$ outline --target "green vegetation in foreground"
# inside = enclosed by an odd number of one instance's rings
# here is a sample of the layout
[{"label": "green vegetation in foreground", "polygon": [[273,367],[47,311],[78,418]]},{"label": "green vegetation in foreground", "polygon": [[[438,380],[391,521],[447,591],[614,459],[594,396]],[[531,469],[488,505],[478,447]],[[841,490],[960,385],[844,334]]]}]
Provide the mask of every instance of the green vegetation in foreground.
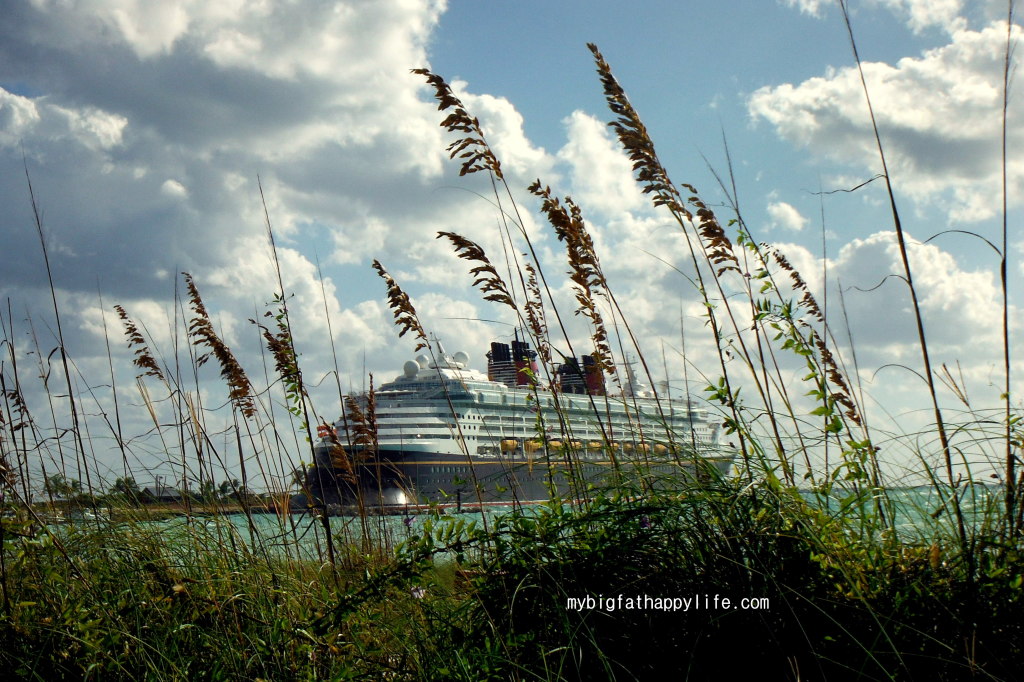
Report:
[{"label": "green vegetation in foreground", "polygon": [[0,646],[0,664],[21,679],[170,679],[326,679],[344,672],[348,665],[337,665],[337,649],[303,635],[301,627],[358,573],[339,569],[323,573],[320,566],[255,549],[218,516],[223,534],[210,534],[203,523],[202,533],[191,525],[171,534],[148,522],[109,524],[82,523],[63,526],[53,535],[43,532],[11,538],[18,530],[14,520],[4,519],[5,554],[4,618]]},{"label": "green vegetation in foreground", "polygon": [[[981,551],[975,575],[969,576],[953,536],[928,541],[930,534],[943,532],[936,521],[913,538],[869,531],[860,512],[831,511],[773,482],[748,486],[722,482],[700,490],[640,498],[599,494],[586,506],[554,503],[496,518],[487,529],[463,517],[432,516],[415,524],[396,552],[375,551],[337,538],[341,556],[335,568],[268,550],[268,538],[253,540],[225,525],[220,539],[183,524],[174,535],[148,523],[70,525],[54,536],[38,533],[19,536],[15,520],[4,519],[5,596],[0,644],[0,665],[25,679],[382,679],[410,680],[741,679],[754,674],[759,679],[1012,679],[1024,667],[1023,562],[1018,552]],[[678,610],[607,608],[618,596],[659,598],[724,597],[736,605],[743,597],[767,597],[767,608]],[[589,597],[604,603],[569,607],[569,600]]]}]

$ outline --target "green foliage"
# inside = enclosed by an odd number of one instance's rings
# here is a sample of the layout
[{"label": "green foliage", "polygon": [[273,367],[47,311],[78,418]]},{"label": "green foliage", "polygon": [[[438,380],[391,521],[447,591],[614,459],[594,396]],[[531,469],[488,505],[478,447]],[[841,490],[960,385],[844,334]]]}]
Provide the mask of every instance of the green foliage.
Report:
[{"label": "green foliage", "polygon": [[211,480],[204,480],[200,483],[199,488],[195,496],[198,501],[206,503],[221,502],[231,500],[240,500],[247,499],[251,494],[238,479],[233,478],[222,480],[218,485]]},{"label": "green foliage", "polygon": [[86,503],[90,497],[85,492],[81,483],[79,480],[66,478],[63,474],[57,473],[46,477],[44,484],[44,491],[50,499],[63,501],[65,504],[76,507]]},{"label": "green foliage", "polygon": [[47,494],[54,497],[67,498],[73,497],[81,494],[82,490],[81,483],[75,479],[66,479],[64,475],[58,473],[47,477],[44,484],[44,489]]},{"label": "green foliage", "polygon": [[116,479],[113,485],[109,488],[106,501],[112,503],[119,503],[137,506],[142,503],[142,491],[133,477],[124,477]]},{"label": "green foliage", "polygon": [[341,643],[337,637],[313,638],[299,625],[313,618],[328,600],[336,584],[307,563],[261,557],[233,543],[211,548],[185,527],[180,533],[156,532],[150,525],[131,523],[106,526],[66,526],[58,536],[38,532],[15,537],[5,534],[6,589],[15,596],[0,628],[0,666],[16,679],[263,679],[344,679],[355,668],[352,661],[339,656]]},{"label": "green foliage", "polygon": [[[721,481],[708,488],[640,498],[602,493],[587,509],[557,502],[496,519],[487,533],[446,518],[424,525],[422,535],[404,547],[398,567],[374,578],[377,599],[426,584],[426,596],[418,605],[425,629],[413,644],[411,675],[432,679],[678,679],[797,679],[796,670],[819,679],[1011,679],[1024,663],[1024,625],[1017,616],[1024,597],[1024,563],[1016,554],[1008,564],[990,558],[985,576],[972,583],[957,557],[941,558],[956,545],[929,545],[875,533],[879,523],[867,496],[826,509],[775,480],[750,488]],[[462,589],[447,593],[431,580],[433,565],[425,559],[443,556],[454,562]],[[691,599],[688,609],[665,610],[653,605],[663,598]],[[768,597],[770,606],[762,609],[735,608],[743,597]],[[569,604],[569,599],[603,600],[585,607]],[[714,608],[716,596],[729,599],[732,608]],[[874,529],[864,530],[863,519],[874,519]],[[628,599],[648,607],[627,609]]]}]

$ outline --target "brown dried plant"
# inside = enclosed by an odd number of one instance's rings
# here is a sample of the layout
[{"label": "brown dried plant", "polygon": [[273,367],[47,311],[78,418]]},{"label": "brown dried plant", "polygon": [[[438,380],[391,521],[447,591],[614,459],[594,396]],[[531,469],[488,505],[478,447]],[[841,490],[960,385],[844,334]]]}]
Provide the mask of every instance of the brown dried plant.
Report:
[{"label": "brown dried plant", "polygon": [[[3,381],[3,394],[8,404],[8,412],[12,418],[9,430],[12,435],[25,428],[29,428],[32,426],[29,411],[20,390],[16,387],[11,389],[6,389],[6,381]],[[4,415],[0,412],[0,421]],[[14,418],[17,414],[16,422]]]},{"label": "brown dried plant", "polygon": [[[665,206],[680,218],[693,222],[695,212],[705,255],[712,264],[716,266],[719,275],[728,270],[740,271],[733,245],[710,208],[700,199],[695,188],[690,185],[681,185],[693,194],[686,201],[670,179],[655,150],[654,144],[645,126],[612,72],[610,66],[596,46],[591,43],[587,45],[593,54],[608,106],[617,119],[608,124],[614,131],[633,164],[636,179],[642,186],[643,193],[653,195],[654,206]],[[691,212],[686,206],[687,201],[696,210]]]},{"label": "brown dried plant", "polygon": [[856,425],[861,426],[862,420],[857,409],[856,405],[851,396],[852,394],[846,380],[833,355],[820,335],[812,330],[812,340],[819,353],[821,363],[829,380],[837,390],[830,393],[830,397],[844,408],[846,417]]},{"label": "brown dried plant", "polygon": [[336,472],[340,471],[341,478],[351,484],[355,484],[357,479],[349,454],[340,443],[332,443],[329,450],[329,458],[331,466]]},{"label": "brown dried plant", "polygon": [[452,133],[467,133],[463,137],[450,144],[447,149],[452,159],[458,158],[463,160],[460,172],[461,176],[484,170],[490,170],[497,179],[504,179],[499,162],[487,143],[477,118],[470,116],[460,99],[455,95],[447,82],[441,77],[424,68],[413,69],[412,73],[425,76],[427,83],[435,89],[435,97],[439,102],[438,111],[452,111],[439,125]]},{"label": "brown dried plant", "polygon": [[779,250],[776,249],[771,252],[773,257],[779,265],[790,277],[792,284],[792,288],[796,291],[801,291],[802,295],[799,304],[804,306],[814,318],[823,323],[825,322],[825,318],[815,298],[809,289],[806,282],[802,276]]},{"label": "brown dried plant", "polygon": [[[616,119],[607,125],[613,129],[632,162],[636,181],[641,185],[643,194],[651,194],[654,206],[665,206],[682,227],[697,280],[698,290],[703,298],[713,339],[717,346],[724,391],[717,391],[718,399],[732,411],[732,424],[739,425],[740,417],[727,363],[731,355],[716,310],[721,305],[723,314],[729,320],[744,354],[748,357],[738,322],[735,318],[720,276],[727,271],[741,272],[733,245],[710,209],[700,199],[692,186],[684,185],[692,194],[688,202],[696,208],[699,225],[699,248],[695,247],[688,228],[693,225],[694,216],[662,165],[646,128],[596,45],[587,44],[594,58],[607,103]],[[716,275],[713,282],[718,291],[720,302],[712,301],[697,254],[699,250],[704,260],[713,267]],[[748,454],[745,434],[741,431],[739,435],[739,449],[745,458]]]},{"label": "brown dried plant", "polygon": [[9,438],[14,445],[18,433],[24,429],[32,427],[31,417],[23,396],[18,387],[8,389],[4,375],[0,373],[0,389],[4,398],[7,416],[0,409],[0,455],[0,487],[13,488],[17,480],[17,473],[10,463],[8,456],[9,449],[4,445],[4,440]]},{"label": "brown dried plant", "polygon": [[275,317],[278,329],[276,333],[250,317],[249,322],[258,327],[275,362],[275,369],[281,378],[285,388],[285,392],[294,413],[301,416],[301,411],[295,406],[308,396],[303,380],[286,315],[283,310],[276,315],[270,311],[264,312],[264,317]]},{"label": "brown dried plant", "polygon": [[526,257],[524,253],[524,268],[527,273],[525,284],[526,299],[523,307],[523,311],[529,330],[535,341],[538,355],[545,366],[550,364],[551,360],[550,346],[547,341],[548,337],[548,328],[537,271]]},{"label": "brown dried plant", "polygon": [[698,231],[701,237],[708,260],[716,267],[716,274],[720,276],[727,271],[741,272],[733,244],[725,232],[714,213],[699,197],[696,189],[691,185],[683,184],[683,186],[693,194],[689,197],[689,202],[696,210],[696,214],[699,221]]},{"label": "brown dried plant", "polygon": [[[862,421],[845,377],[824,339],[813,327],[810,331],[810,342],[817,349],[821,366],[828,381],[837,389],[829,393],[829,397],[844,408],[844,414],[854,424],[861,426]],[[793,290],[803,292],[797,306],[803,307],[817,321],[824,324],[826,319],[817,301],[800,273],[777,248],[770,253],[782,270],[788,274]],[[796,323],[811,327],[806,321],[799,321]]]},{"label": "brown dried plant", "polygon": [[[7,488],[12,490],[17,480],[17,476],[9,461],[7,448],[4,444],[7,434],[6,421],[3,412],[0,410],[0,489]],[[10,428],[12,433],[24,427],[23,423],[21,424],[12,424]]]},{"label": "brown dried plant", "polygon": [[17,475],[13,468],[10,466],[6,452],[0,450],[0,488],[9,489],[13,489],[17,481]]},{"label": "brown dried plant", "polygon": [[15,471],[11,466],[6,451],[0,449],[0,489],[6,489],[13,490],[17,480],[17,475]]},{"label": "brown dried plant", "polygon": [[[254,320],[250,319],[260,330],[269,350],[274,358],[276,372],[286,381],[299,381],[298,367],[288,339],[284,334],[275,334],[268,328]],[[268,311],[265,315],[271,315]]]},{"label": "brown dried plant", "polygon": [[189,325],[188,335],[196,346],[204,345],[211,350],[196,359],[196,365],[201,366],[209,360],[211,354],[216,357],[221,368],[221,377],[228,383],[230,400],[246,419],[252,417],[257,413],[249,379],[229,348],[215,331],[211,320],[192,277],[188,272],[183,273],[189,295],[189,303],[195,314]]},{"label": "brown dried plant", "polygon": [[685,208],[682,197],[669,178],[655,151],[653,142],[639,116],[629,101],[623,89],[613,75],[610,67],[595,44],[588,43],[588,47],[594,56],[598,72],[609,108],[619,118],[608,124],[615,132],[633,164],[633,169],[646,194],[653,194],[653,203],[657,206],[664,205],[674,212],[692,219],[691,213]]},{"label": "brown dried plant", "polygon": [[479,288],[485,300],[505,304],[514,310],[518,310],[505,283],[487,257],[482,247],[467,238],[452,232],[438,232],[437,238],[445,237],[450,240],[458,257],[480,264],[470,269],[470,274],[476,278],[472,285]]},{"label": "brown dried plant", "polygon": [[325,421],[320,423],[319,428],[326,431],[329,444],[328,454],[331,467],[337,471],[340,471],[342,478],[353,484],[357,481],[351,458],[341,442],[338,436],[336,429]]},{"label": "brown dried plant", "polygon": [[396,325],[400,327],[399,337],[405,336],[406,332],[413,331],[418,340],[414,351],[429,347],[427,336],[418,319],[417,314],[408,296],[388,273],[378,260],[374,260],[372,266],[387,285],[387,294],[389,306],[392,310]]},{"label": "brown dried plant", "polygon": [[[643,194],[651,194],[654,206],[665,206],[682,228],[697,279],[698,289],[704,300],[711,332],[718,348],[718,356],[725,390],[718,393],[719,399],[733,412],[733,424],[740,424],[739,414],[726,361],[732,356],[724,335],[716,308],[721,305],[725,316],[730,322],[745,356],[749,357],[720,276],[728,271],[741,272],[734,248],[711,209],[706,206],[692,186],[682,185],[693,194],[688,201],[696,210],[699,223],[697,227],[699,249],[694,244],[688,228],[694,224],[694,214],[685,206],[686,202],[669,177],[658,156],[645,126],[596,45],[588,42],[588,47],[593,54],[608,106],[617,119],[607,124],[613,129],[632,162],[636,181],[641,185]],[[697,254],[699,250],[704,260],[714,269],[713,285],[717,288],[721,300],[720,304],[712,301]],[[747,454],[745,437],[742,431],[739,435],[741,453]]]},{"label": "brown dried plant", "polygon": [[154,376],[162,381],[165,379],[161,369],[152,354],[140,330],[121,305],[115,305],[114,308],[124,325],[129,348],[134,350],[133,364],[146,371],[141,376]]},{"label": "brown dried plant", "polygon": [[369,378],[370,388],[366,395],[366,406],[364,410],[352,395],[344,396],[348,414],[348,423],[353,445],[363,446],[365,453],[373,450],[376,446],[378,438],[375,402],[375,394],[372,373]]},{"label": "brown dried plant", "polygon": [[601,370],[610,373],[615,371],[606,325],[597,304],[597,296],[608,298],[607,283],[597,257],[592,238],[587,229],[580,209],[569,196],[565,198],[565,207],[552,193],[550,187],[543,186],[538,179],[527,190],[542,200],[541,208],[553,227],[559,240],[565,241],[570,269],[570,279],[573,283],[575,297],[579,306],[574,313],[588,318],[593,325],[594,359]]}]

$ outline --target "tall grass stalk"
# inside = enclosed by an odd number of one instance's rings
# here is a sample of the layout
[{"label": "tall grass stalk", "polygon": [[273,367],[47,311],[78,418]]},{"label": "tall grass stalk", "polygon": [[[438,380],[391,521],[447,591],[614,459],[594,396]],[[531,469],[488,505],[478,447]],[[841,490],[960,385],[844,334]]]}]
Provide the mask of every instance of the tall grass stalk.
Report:
[{"label": "tall grass stalk", "polygon": [[1016,469],[1016,458],[1013,445],[1013,430],[1014,422],[1011,399],[1011,356],[1009,326],[1009,306],[1007,272],[1008,244],[1008,159],[1007,155],[1008,117],[1010,90],[1010,79],[1013,66],[1014,41],[1013,34],[1014,0],[1007,0],[1007,31],[1002,74],[1001,145],[1001,211],[1002,217],[1000,275],[1002,302],[1002,340],[1003,344],[1005,448],[1005,473],[1006,539],[1013,538],[1021,527],[1016,509],[1018,505],[1018,485]]},{"label": "tall grass stalk", "polygon": [[22,158],[35,228],[40,244],[53,310],[56,327],[56,334],[66,388],[72,423],[71,430],[76,446],[75,451],[76,464],[79,480],[84,476],[88,489],[92,489],[91,476],[85,459],[86,455],[81,435],[78,410],[74,387],[72,383],[61,321],[60,308],[57,301],[55,285],[49,259],[49,254],[40,211],[36,198],[27,164],[27,158]]},{"label": "tall grass stalk", "polygon": [[953,512],[956,516],[962,551],[969,565],[973,565],[973,545],[969,541],[957,490],[959,482],[954,476],[952,451],[938,398],[925,329],[906,244],[906,240],[896,202],[895,194],[887,163],[886,156],[858,49],[846,0],[838,0],[863,90],[881,165],[890,207],[905,280],[911,300],[914,313],[913,317],[916,327],[923,364],[924,378],[932,406],[936,431],[945,465],[948,484],[953,494],[950,499]]},{"label": "tall grass stalk", "polygon": [[[268,332],[264,333],[277,360],[278,368],[282,375],[286,396],[297,409],[297,413],[302,419],[302,427],[307,435],[311,458],[315,458],[309,410],[306,391],[298,364],[298,355],[295,346],[279,258],[261,181],[257,180],[264,217],[267,236],[271,249],[271,253],[278,285],[277,299],[280,306],[280,318],[278,322],[279,334],[276,338]],[[323,527],[329,562],[335,565],[336,558],[329,514],[319,514]]]}]

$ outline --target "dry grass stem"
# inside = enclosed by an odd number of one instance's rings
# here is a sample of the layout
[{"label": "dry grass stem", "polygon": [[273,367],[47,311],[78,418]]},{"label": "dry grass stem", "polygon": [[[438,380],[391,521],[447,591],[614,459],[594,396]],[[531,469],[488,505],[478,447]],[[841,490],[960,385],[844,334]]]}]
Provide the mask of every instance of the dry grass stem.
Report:
[{"label": "dry grass stem", "polygon": [[164,374],[152,354],[140,330],[121,305],[115,305],[114,308],[124,325],[129,348],[134,350],[133,364],[141,369],[145,370],[144,375],[157,377],[161,382],[165,380]]},{"label": "dry grass stem", "polygon": [[445,237],[451,242],[458,257],[480,264],[470,269],[470,274],[476,278],[472,285],[479,288],[484,295],[484,300],[504,304],[517,311],[517,307],[504,282],[480,246],[474,242],[460,235],[450,232],[438,232],[437,238]]},{"label": "dry grass stem", "polygon": [[439,125],[452,133],[467,133],[467,135],[450,144],[447,149],[452,159],[458,158],[462,160],[461,176],[485,170],[491,171],[498,180],[504,179],[500,164],[487,143],[477,118],[470,116],[461,102],[444,79],[426,69],[412,69],[412,73],[425,76],[427,81],[435,90],[435,98],[439,101],[438,111],[452,110]]},{"label": "dry grass stem", "polygon": [[400,328],[399,337],[403,336],[411,330],[418,340],[414,351],[430,347],[426,333],[420,323],[416,312],[409,297],[378,261],[374,260],[372,266],[378,274],[385,282],[387,286],[387,295],[389,306],[392,310],[396,325]]},{"label": "dry grass stem", "polygon": [[542,200],[541,209],[554,229],[559,240],[565,242],[575,297],[578,304],[575,314],[589,318],[593,328],[592,339],[594,346],[592,355],[600,371],[615,374],[615,369],[607,329],[597,303],[597,295],[607,299],[607,282],[603,273],[594,247],[593,240],[586,227],[580,208],[567,196],[564,205],[552,193],[550,187],[542,186],[538,179],[527,190]]},{"label": "dry grass stem", "polygon": [[230,401],[247,419],[256,415],[255,402],[248,377],[230,349],[217,334],[192,276],[188,273],[183,273],[189,295],[189,303],[194,313],[188,329],[188,335],[196,346],[205,345],[210,352],[197,356],[196,365],[201,366],[207,362],[211,354],[217,359],[221,369],[221,376],[228,384]]}]

